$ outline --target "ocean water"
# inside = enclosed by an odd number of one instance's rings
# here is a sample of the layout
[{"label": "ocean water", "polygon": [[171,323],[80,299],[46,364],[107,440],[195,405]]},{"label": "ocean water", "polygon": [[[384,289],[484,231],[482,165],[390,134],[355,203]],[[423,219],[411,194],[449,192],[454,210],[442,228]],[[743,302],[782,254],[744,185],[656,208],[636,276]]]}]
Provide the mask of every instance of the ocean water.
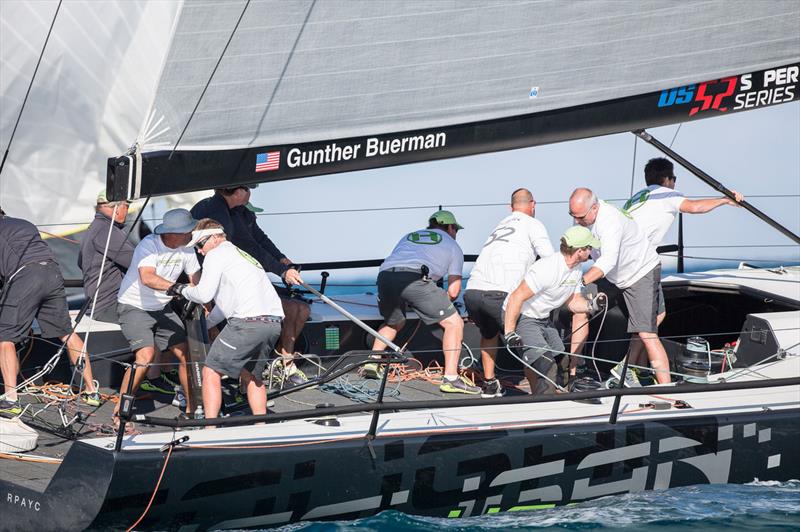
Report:
[{"label": "ocean water", "polygon": [[766,530],[800,530],[800,479],[786,482],[754,482],[743,485],[703,485],[606,497],[568,506],[524,512],[506,513],[454,519],[413,516],[394,511],[387,511],[365,519],[319,523],[299,523],[278,528],[282,532],[340,532],[445,531],[449,532],[553,530],[608,530],[617,529],[666,532],[695,530],[699,531]]}]

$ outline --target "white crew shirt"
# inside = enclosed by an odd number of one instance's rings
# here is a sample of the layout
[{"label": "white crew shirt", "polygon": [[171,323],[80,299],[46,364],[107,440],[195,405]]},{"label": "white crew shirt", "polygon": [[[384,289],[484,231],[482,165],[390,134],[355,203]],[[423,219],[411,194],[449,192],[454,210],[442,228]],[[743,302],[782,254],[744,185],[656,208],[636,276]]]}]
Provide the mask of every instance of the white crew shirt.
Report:
[{"label": "white crew shirt", "polygon": [[469,289],[511,292],[516,288],[528,269],[535,261],[537,255],[542,258],[552,255],[554,251],[545,226],[538,220],[522,212],[513,212],[500,222],[489,236],[483,247],[471,272],[467,288]]},{"label": "white crew shirt", "polygon": [[186,287],[183,292],[184,298],[197,303],[207,303],[213,300],[216,306],[208,318],[208,325],[213,326],[224,318],[244,318],[268,315],[282,317],[284,316],[280,299],[262,267],[257,260],[228,241],[224,241],[205,255],[201,279],[198,285]]},{"label": "white crew shirt", "polygon": [[[578,265],[569,269],[562,253],[558,252],[537,261],[529,267],[524,276],[523,280],[533,292],[533,296],[523,302],[521,310],[521,314],[531,318],[542,319],[548,318],[551,311],[560,307],[574,294],[581,292],[582,282],[581,284],[582,268]],[[503,310],[507,308],[508,296],[503,304]]]},{"label": "white crew shirt", "polygon": [[154,267],[157,275],[162,278],[172,282],[176,281],[182,272],[191,275],[200,270],[200,266],[194,251],[184,247],[174,248],[167,247],[163,242],[160,235],[151,234],[140,241],[134,251],[130,267],[127,271],[121,283],[117,298],[118,302],[148,311],[162,310],[172,298],[162,291],[158,291],[144,285],[140,280],[139,267]]},{"label": "white crew shirt", "polygon": [[654,248],[660,245],[680,210],[681,205],[686,198],[681,192],[658,185],[651,185],[632,196],[625,205],[625,209],[644,231],[649,241]]},{"label": "white crew shirt", "polygon": [[394,267],[418,268],[425,264],[429,269],[429,277],[436,281],[446,276],[462,276],[464,256],[460,247],[452,237],[440,229],[421,229],[405,235],[397,244],[389,256],[384,261],[380,267],[379,271],[384,271]]},{"label": "white crew shirt", "polygon": [[600,250],[592,249],[592,256],[595,260],[594,266],[602,270],[607,280],[621,289],[628,288],[654,268],[660,264],[659,258],[646,236],[643,229],[627,214],[616,207],[601,200],[595,222],[590,229],[595,237],[600,240],[601,246]]}]

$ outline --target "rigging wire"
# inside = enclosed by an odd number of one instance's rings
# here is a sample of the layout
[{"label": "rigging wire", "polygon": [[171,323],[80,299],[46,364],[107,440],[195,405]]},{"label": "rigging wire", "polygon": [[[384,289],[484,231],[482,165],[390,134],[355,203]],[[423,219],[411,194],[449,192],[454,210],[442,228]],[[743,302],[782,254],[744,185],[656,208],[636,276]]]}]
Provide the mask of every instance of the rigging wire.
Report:
[{"label": "rigging wire", "polygon": [[45,40],[24,98],[8,143],[1,162],[0,163],[0,176],[1,174],[10,151],[10,147],[21,119],[22,114],[29,96],[46,48],[63,0],[59,0]]}]

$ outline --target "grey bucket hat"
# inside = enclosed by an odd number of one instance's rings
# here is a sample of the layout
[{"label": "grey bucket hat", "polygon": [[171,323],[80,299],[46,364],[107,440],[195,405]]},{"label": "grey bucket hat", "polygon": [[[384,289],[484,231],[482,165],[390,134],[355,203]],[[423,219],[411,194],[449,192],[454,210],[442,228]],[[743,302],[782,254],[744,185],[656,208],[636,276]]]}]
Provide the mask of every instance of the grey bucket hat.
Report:
[{"label": "grey bucket hat", "polygon": [[154,234],[188,233],[192,232],[198,221],[193,218],[188,210],[182,208],[178,208],[166,212],[163,217],[163,222],[154,228]]}]

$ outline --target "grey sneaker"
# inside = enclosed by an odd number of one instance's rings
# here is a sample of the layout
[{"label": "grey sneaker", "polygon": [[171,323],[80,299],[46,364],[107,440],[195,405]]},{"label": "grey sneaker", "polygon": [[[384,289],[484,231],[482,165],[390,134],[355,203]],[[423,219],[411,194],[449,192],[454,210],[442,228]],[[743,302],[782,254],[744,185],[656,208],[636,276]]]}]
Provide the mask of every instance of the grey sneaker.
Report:
[{"label": "grey sneaker", "polygon": [[14,401],[9,401],[4,399],[0,401],[0,415],[7,417],[14,417],[19,416],[22,412],[22,408],[18,400]]},{"label": "grey sneaker", "polygon": [[364,379],[380,379],[383,377],[384,367],[376,363],[366,363],[362,368],[361,373]]},{"label": "grey sneaker", "polygon": [[502,397],[505,392],[500,384],[499,380],[495,378],[484,382],[481,388],[481,397],[484,398]]},{"label": "grey sneaker", "polygon": [[174,397],[172,401],[172,405],[177,407],[183,410],[185,410],[187,402],[186,397],[181,387],[175,388],[175,393]]},{"label": "grey sneaker", "polygon": [[481,394],[481,388],[472,384],[464,376],[459,376],[454,382],[444,377],[439,391],[446,393],[461,393],[471,395],[476,395]]},{"label": "grey sneaker", "polygon": [[[636,373],[635,368],[631,368],[629,367],[627,373],[626,371],[624,386],[630,388],[641,387],[641,384]],[[611,369],[610,372],[617,380],[618,383],[621,378],[623,368],[624,360],[618,364]]]}]

